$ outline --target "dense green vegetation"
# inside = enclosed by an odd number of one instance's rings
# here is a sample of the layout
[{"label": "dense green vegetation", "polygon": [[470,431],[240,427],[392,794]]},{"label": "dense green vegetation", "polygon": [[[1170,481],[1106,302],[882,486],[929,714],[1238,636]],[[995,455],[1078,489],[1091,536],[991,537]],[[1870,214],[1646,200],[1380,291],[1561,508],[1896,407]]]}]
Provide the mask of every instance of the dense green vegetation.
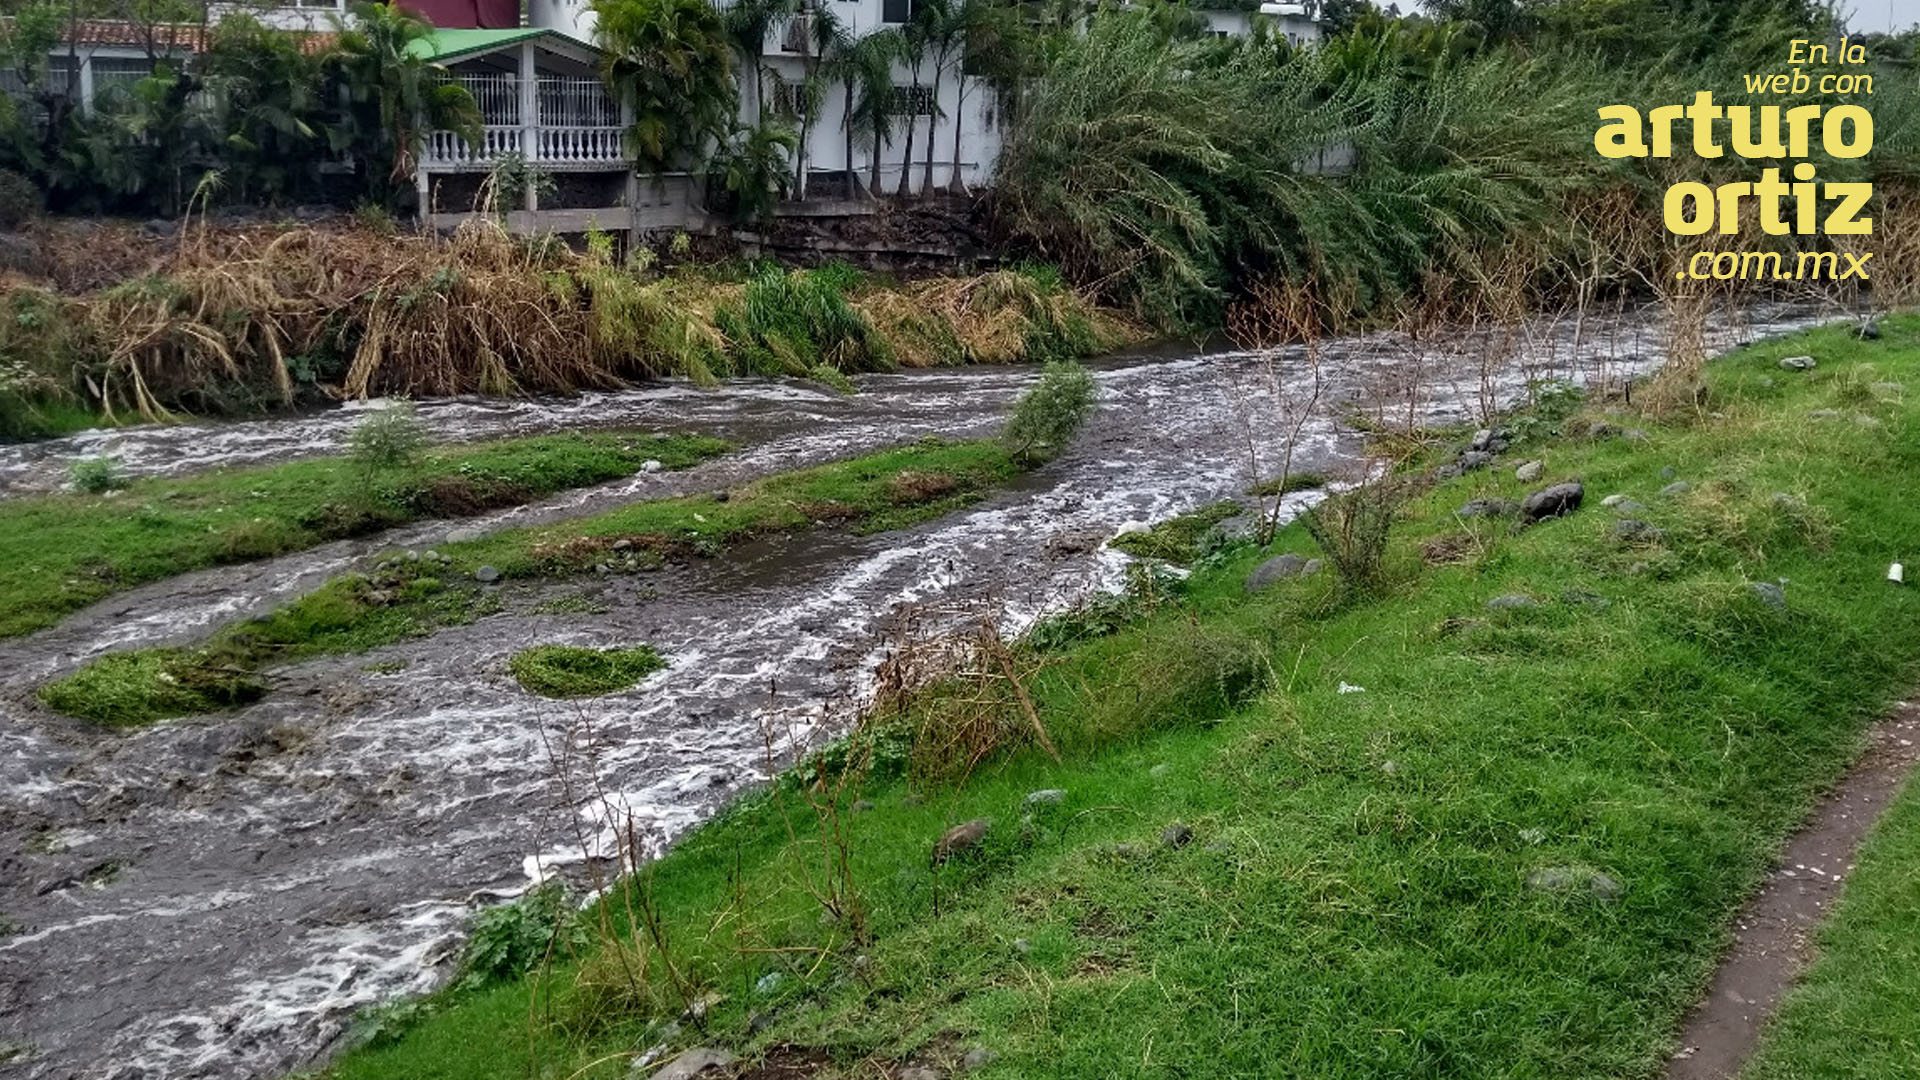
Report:
[{"label": "dense green vegetation", "polygon": [[[84,483],[97,490],[0,499],[0,590],[11,602],[0,618],[0,638],[31,632],[114,592],[191,570],[289,553],[335,539],[364,535],[420,518],[466,516],[637,473],[651,459],[668,468],[682,468],[720,453],[727,445],[714,438],[604,431],[530,437],[428,451],[409,464],[372,469],[348,458],[320,458],[267,466],[225,469],[190,476],[145,478],[120,486],[112,478]],[[76,481],[99,473],[105,462],[86,463]]]},{"label": "dense green vegetation", "polygon": [[168,56],[164,43],[198,34],[207,13],[192,2],[116,4],[104,17],[126,21],[130,33],[163,45],[153,74],[123,86],[105,86],[93,110],[82,109],[79,85],[53,63],[89,17],[78,4],[32,0],[16,7],[0,39],[0,66],[19,74],[22,94],[0,96],[0,174],[29,177],[36,189],[0,208],[0,226],[11,227],[45,203],[69,211],[177,214],[194,202],[269,203],[343,195],[329,190],[324,165],[343,154],[360,166],[346,179],[348,198],[363,200],[373,214],[407,203],[414,195],[412,164],[432,128],[478,135],[480,116],[471,96],[417,50],[431,26],[389,4],[355,2],[351,23],[316,49],[299,35],[268,28],[244,11],[224,15],[209,29],[205,47],[185,58]]},{"label": "dense green vegetation", "polygon": [[[1920,674],[1920,603],[1884,580],[1885,565],[1920,529],[1909,483],[1920,453],[1920,356],[1920,319],[1889,320],[1876,343],[1831,329],[1745,349],[1706,368],[1706,403],[1630,418],[1647,439],[1538,425],[1493,468],[1437,484],[1404,480],[1381,582],[1362,593],[1328,571],[1248,592],[1243,580],[1274,552],[1314,553],[1303,528],[1284,529],[1271,549],[1226,548],[1201,559],[1183,586],[1157,578],[1095,633],[982,654],[981,672],[883,705],[858,734],[688,837],[589,918],[518,983],[452,991],[410,1008],[414,1026],[343,1057],[328,1073],[344,1080],[627,1075],[631,1054],[652,1044],[721,1046],[842,1076],[906,1062],[952,1065],[968,1047],[993,1051],[982,1077],[1246,1076],[1608,1078],[1656,1071],[1672,1026],[1703,984],[1732,914],[1814,792],[1845,766],[1865,722]],[[1454,513],[1468,499],[1523,496],[1511,466],[1530,457],[1586,486],[1577,512],[1525,528]],[[1829,966],[1823,983],[1877,979],[1904,955],[1857,929],[1832,941],[1875,951],[1865,967]],[[1889,866],[1848,913],[1870,923],[1910,885]],[[1876,985],[1853,1012],[1813,1015],[1880,1025],[1907,1004]],[[986,832],[928,861],[941,830],[979,818]],[[1805,1076],[1847,1052],[1834,1035],[1818,1052]],[[1620,402],[1593,402],[1586,417],[1619,425]],[[1780,357],[1815,354],[1816,371],[1783,372]],[[1902,813],[1875,846],[1897,845],[1912,814]]]},{"label": "dense green vegetation", "polygon": [[601,649],[559,645],[541,645],[520,651],[509,661],[509,668],[518,682],[531,692],[553,698],[571,698],[600,696],[628,688],[647,675],[664,667],[666,662],[649,646]]},{"label": "dense green vegetation", "polygon": [[[117,724],[137,723],[245,702],[265,692],[257,676],[268,667],[316,655],[357,652],[501,611],[500,580],[552,578],[596,572],[645,572],[672,558],[711,556],[750,536],[828,525],[869,532],[900,528],[975,501],[1020,470],[1014,456],[995,442],[927,442],[776,476],[724,493],[640,502],[564,524],[507,530],[418,554],[385,558],[366,571],[347,574],[269,614],[224,628],[205,645],[194,649],[150,649],[107,655],[41,690],[42,701],[66,714]],[[114,532],[97,518],[86,525],[111,541]]]},{"label": "dense green vegetation", "polygon": [[[1479,0],[1432,6],[1437,16],[1393,20],[1374,11],[1340,19],[1345,32],[1315,49],[1296,50],[1269,34],[1218,40],[1171,8],[1149,5],[1098,13],[1085,28],[1049,40],[1045,72],[1023,94],[991,198],[1002,232],[1021,250],[1060,263],[1070,276],[1161,325],[1219,326],[1226,306],[1263,281],[1311,288],[1325,323],[1386,314],[1404,305],[1434,305],[1456,316],[1494,316],[1608,292],[1670,289],[1675,245],[1661,227],[1661,196],[1676,179],[1753,180],[1756,164],[1736,157],[1605,160],[1593,150],[1597,106],[1624,103],[1647,109],[1712,89],[1723,101],[1745,101],[1743,75],[1784,69],[1790,38],[1838,38],[1825,7],[1802,0]],[[1913,82],[1876,40],[1875,149],[1863,162],[1815,157],[1822,177],[1911,178],[1919,161]]]}]

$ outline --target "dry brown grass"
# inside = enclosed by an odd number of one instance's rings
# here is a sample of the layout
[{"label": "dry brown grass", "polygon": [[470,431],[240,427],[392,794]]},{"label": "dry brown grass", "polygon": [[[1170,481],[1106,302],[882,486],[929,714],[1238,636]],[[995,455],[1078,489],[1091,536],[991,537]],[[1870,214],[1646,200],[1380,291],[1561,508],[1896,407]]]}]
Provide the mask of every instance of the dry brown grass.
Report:
[{"label": "dry brown grass", "polygon": [[[705,384],[739,367],[720,312],[741,306],[744,286],[695,276],[673,277],[617,266],[605,246],[581,255],[558,243],[514,239],[492,220],[478,217],[447,239],[335,227],[220,229],[193,222],[165,241],[136,229],[68,226],[66,243],[43,245],[52,253],[0,280],[0,303],[20,291],[52,285],[77,340],[68,381],[106,414],[164,420],[170,413],[295,398],[297,371],[338,397],[500,395],[617,388],[645,378],[683,374]],[[1145,334],[1096,308],[1067,288],[1044,289],[1027,275],[1000,270],[983,276],[868,289],[852,300],[911,365],[1032,359],[1035,345],[1083,353],[1141,339]],[[75,250],[97,242],[103,271],[88,277]]]}]

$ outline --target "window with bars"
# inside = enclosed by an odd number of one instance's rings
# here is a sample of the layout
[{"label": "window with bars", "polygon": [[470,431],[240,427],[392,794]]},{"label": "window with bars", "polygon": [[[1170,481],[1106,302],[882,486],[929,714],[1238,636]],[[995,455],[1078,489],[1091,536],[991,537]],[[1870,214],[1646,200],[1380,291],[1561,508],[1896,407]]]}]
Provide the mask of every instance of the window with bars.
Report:
[{"label": "window with bars", "polygon": [[768,107],[770,112],[788,120],[798,120],[806,117],[808,101],[804,89],[799,83],[775,82],[770,85]]},{"label": "window with bars", "polygon": [[131,97],[135,85],[154,73],[154,64],[143,58],[97,57],[91,60],[94,101],[98,105],[110,105],[124,101]]},{"label": "window with bars", "polygon": [[917,0],[883,0],[882,7],[882,22],[890,24],[903,24],[909,22],[913,14],[918,8]]},{"label": "window with bars", "polygon": [[931,116],[935,114],[935,102],[931,87],[926,86],[896,85],[894,89],[898,106],[897,112],[901,115],[922,116]]}]

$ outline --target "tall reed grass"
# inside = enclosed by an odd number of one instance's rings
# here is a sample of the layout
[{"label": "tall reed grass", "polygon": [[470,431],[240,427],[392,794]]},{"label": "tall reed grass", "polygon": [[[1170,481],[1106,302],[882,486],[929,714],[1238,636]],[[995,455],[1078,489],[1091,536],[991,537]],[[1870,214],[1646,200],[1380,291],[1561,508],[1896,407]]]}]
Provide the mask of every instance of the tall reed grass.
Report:
[{"label": "tall reed grass", "polygon": [[183,412],[220,412],[290,403],[304,395],[343,397],[531,394],[617,388],[650,378],[682,375],[703,383],[732,375],[775,374],[822,378],[905,365],[1042,360],[1112,348],[1141,336],[1133,324],[1103,313],[1052,274],[1002,270],[973,278],[892,284],[839,265],[804,271],[758,266],[744,282],[706,275],[667,276],[618,262],[604,241],[577,253],[560,243],[518,240],[484,220],[443,239],[309,228],[225,235],[192,225],[168,255],[134,278],[76,295],[63,295],[18,276],[0,279],[0,362],[0,435],[31,433],[35,410],[55,401],[96,410],[107,418],[159,420]]}]

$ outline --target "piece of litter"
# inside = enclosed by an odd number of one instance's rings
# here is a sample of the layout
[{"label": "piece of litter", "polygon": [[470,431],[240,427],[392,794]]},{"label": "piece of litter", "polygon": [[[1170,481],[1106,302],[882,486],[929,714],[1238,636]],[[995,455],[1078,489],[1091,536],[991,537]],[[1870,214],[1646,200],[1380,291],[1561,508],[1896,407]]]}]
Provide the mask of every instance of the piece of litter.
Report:
[{"label": "piece of litter", "polygon": [[1359,693],[1364,692],[1366,688],[1341,682],[1338,686],[1338,693],[1343,694]]},{"label": "piece of litter", "polygon": [[1894,583],[1903,583],[1904,579],[1903,565],[1897,561],[1891,564],[1887,574],[1887,580]]}]

